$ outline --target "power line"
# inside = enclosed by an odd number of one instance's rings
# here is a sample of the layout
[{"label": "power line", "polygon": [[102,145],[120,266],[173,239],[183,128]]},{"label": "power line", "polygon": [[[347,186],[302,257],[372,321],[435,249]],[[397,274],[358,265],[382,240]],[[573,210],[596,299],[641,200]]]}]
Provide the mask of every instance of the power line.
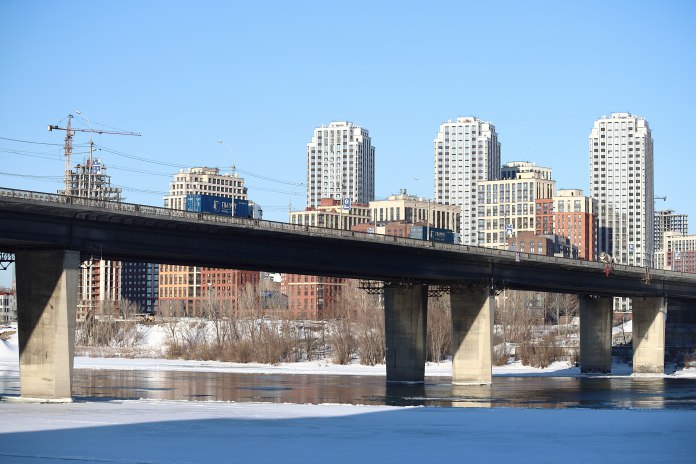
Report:
[{"label": "power line", "polygon": [[[181,169],[191,168],[190,166],[177,163],[155,160],[144,156],[134,155],[105,147],[94,143],[94,147],[102,151],[126,158],[147,163]],[[305,185],[301,182],[296,182],[278,179],[244,170],[240,169],[235,169],[244,175],[271,182],[298,187]],[[0,148],[0,152],[53,160],[60,160],[63,158],[41,156],[49,153],[40,153]],[[111,169],[168,177],[172,174],[132,168],[110,165]],[[54,146],[64,146],[61,144],[31,141],[1,137],[0,140],[6,140],[16,142]],[[298,193],[290,191],[270,188],[256,187],[248,187],[256,190],[293,195],[299,195]],[[81,145],[75,146],[87,146],[87,144]]]},{"label": "power line", "polygon": [[15,173],[1,172],[0,170],[0,175],[15,177],[30,178],[41,180],[62,180],[64,176],[44,176],[34,175]]},{"label": "power line", "polygon": [[[177,168],[182,169],[190,168],[190,165],[184,165],[176,163],[173,163],[150,159],[143,156],[133,155],[115,150],[95,144],[95,147],[106,152],[148,163]],[[237,171],[246,175],[268,181],[293,186],[301,186],[304,184],[300,182],[300,183],[278,179],[258,174],[248,171],[236,168]]]},{"label": "power line", "polygon": [[[23,140],[17,139],[8,138],[4,137],[0,137],[1,140],[4,140],[16,142],[32,144],[47,145],[63,147],[63,144],[53,143],[40,142]],[[87,144],[80,144],[78,145],[74,145],[77,146],[87,146]]]}]

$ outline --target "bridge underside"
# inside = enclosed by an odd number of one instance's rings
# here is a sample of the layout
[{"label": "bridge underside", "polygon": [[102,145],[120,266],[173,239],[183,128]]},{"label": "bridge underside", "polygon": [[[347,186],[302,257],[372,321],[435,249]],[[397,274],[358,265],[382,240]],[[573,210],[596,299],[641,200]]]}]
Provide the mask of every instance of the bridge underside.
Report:
[{"label": "bridge underside", "polygon": [[[21,392],[22,398],[38,398],[46,400],[69,400],[72,393],[72,376],[74,345],[75,311],[78,289],[79,252],[59,250],[26,250],[16,252],[17,295],[19,324]],[[493,324],[495,309],[495,297],[490,286],[479,283],[451,288],[453,360],[452,365],[452,383],[457,384],[490,384],[492,380]],[[384,290],[387,382],[423,382],[426,353],[428,286],[423,284],[386,284]],[[633,339],[634,347],[634,373],[662,373],[664,369],[666,298],[639,297],[634,299]],[[581,370],[587,373],[609,373],[611,369],[611,298],[580,296],[581,336]]]}]

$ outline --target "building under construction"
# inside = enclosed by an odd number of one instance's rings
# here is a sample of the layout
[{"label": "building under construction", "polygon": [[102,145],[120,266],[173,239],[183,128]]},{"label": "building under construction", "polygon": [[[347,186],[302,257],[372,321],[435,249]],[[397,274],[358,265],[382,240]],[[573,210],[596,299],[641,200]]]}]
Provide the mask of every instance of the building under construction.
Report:
[{"label": "building under construction", "polygon": [[[77,311],[77,319],[83,319],[94,316],[118,315],[121,296],[121,262],[101,259],[99,250],[95,248],[90,259],[82,263]],[[106,172],[107,168],[100,159],[88,158],[84,164],[77,164],[73,169],[66,171],[65,186],[58,194],[117,202],[122,200],[122,192],[120,188],[111,186],[110,177]]]},{"label": "building under construction", "polygon": [[[60,130],[65,132],[65,161],[64,188],[57,193],[68,196],[118,202],[122,201],[122,189],[111,186],[110,176],[106,174],[107,166],[99,159],[93,157],[94,145],[92,134],[104,134],[140,136],[140,133],[97,129],[93,128],[88,118],[89,128],[78,128],[71,126],[74,117],[71,113],[67,118],[67,126],[48,125],[48,131]],[[100,250],[94,248],[91,258],[81,264],[81,273],[77,312],[78,319],[99,315],[116,315],[120,314],[121,288],[121,262],[116,261],[102,260]],[[71,164],[72,146],[72,139],[76,132],[90,133],[89,148],[89,156],[83,164],[78,164],[73,168]]]},{"label": "building under construction", "polygon": [[103,163],[101,159],[92,159],[86,159],[85,164],[78,164],[72,169],[66,172],[65,183],[65,189],[59,190],[59,194],[93,199],[119,202],[122,201],[122,190],[117,187],[112,187],[110,183],[110,176],[106,174],[107,167]]}]

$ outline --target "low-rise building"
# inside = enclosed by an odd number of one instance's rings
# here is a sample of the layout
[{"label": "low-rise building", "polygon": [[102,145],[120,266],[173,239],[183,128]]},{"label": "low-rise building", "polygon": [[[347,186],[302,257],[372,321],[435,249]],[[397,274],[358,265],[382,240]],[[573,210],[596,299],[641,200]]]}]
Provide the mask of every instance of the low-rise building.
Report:
[{"label": "low-rise building", "polygon": [[17,319],[16,293],[14,288],[0,288],[0,323],[6,323],[18,320]]},{"label": "low-rise building", "polygon": [[684,235],[678,232],[671,231],[663,233],[662,251],[656,254],[658,268],[668,270],[691,273],[696,273],[696,234]]}]

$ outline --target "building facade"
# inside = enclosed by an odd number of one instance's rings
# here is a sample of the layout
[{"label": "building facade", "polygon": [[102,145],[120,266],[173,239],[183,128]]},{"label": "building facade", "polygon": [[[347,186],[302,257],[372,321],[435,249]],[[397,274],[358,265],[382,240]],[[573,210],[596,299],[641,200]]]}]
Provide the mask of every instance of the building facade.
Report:
[{"label": "building facade", "polygon": [[478,195],[478,182],[500,179],[500,158],[501,146],[493,124],[474,117],[459,117],[454,121],[450,120],[440,125],[438,134],[434,141],[434,202],[445,205],[455,205],[461,208],[459,229],[462,244],[477,245],[485,238],[485,232],[480,230]]},{"label": "building facade", "polygon": [[450,230],[456,233],[460,233],[461,219],[461,208],[456,205],[447,205],[438,203],[434,201],[408,194],[404,188],[399,194],[391,195],[385,199],[371,201],[369,205],[371,223],[380,226],[390,223],[403,221],[407,224],[425,223],[432,227]]},{"label": "building facade", "polygon": [[349,122],[333,122],[315,129],[311,142],[307,144],[307,180],[306,203],[307,207],[318,207],[322,198],[338,200],[349,198],[356,203],[365,204],[374,199],[375,189],[375,147],[372,145],[368,130]]},{"label": "building facade", "polygon": [[365,223],[369,221],[369,208],[367,204],[351,203],[350,209],[344,209],[341,200],[330,198],[322,198],[317,207],[308,207],[303,211],[290,211],[290,223],[294,224],[343,230],[350,230],[354,225]]},{"label": "building facade", "polygon": [[573,246],[568,238],[559,236],[554,234],[538,234],[533,231],[522,231],[513,236],[507,238],[508,249],[512,251],[516,251],[520,253],[536,254],[546,256],[553,256],[574,259],[578,259],[578,252],[577,248]]},{"label": "building facade", "polygon": [[17,320],[16,292],[14,288],[0,288],[0,323],[5,323],[12,322]]},{"label": "building facade", "polygon": [[603,116],[595,121],[589,137],[590,177],[590,196],[598,201],[598,252],[609,253],[619,264],[650,267],[654,249],[654,201],[653,142],[648,122],[643,118],[627,113],[613,113],[609,116]]},{"label": "building facade", "polygon": [[281,282],[281,292],[287,296],[287,318],[299,320],[321,320],[331,317],[338,297],[346,279],[331,277],[327,277],[291,274],[283,274]]},{"label": "building facade", "polygon": [[141,313],[158,314],[159,287],[159,264],[140,262],[122,262],[121,269],[121,273],[122,301],[127,302],[134,306],[137,312]]},{"label": "building facade", "polygon": [[[258,285],[259,275],[258,271],[247,271],[206,268],[191,266],[160,264],[159,270],[158,308],[163,315],[181,315],[193,317],[204,317],[212,315],[210,307],[239,308],[239,297],[242,293],[242,287]],[[218,197],[232,202],[236,199],[248,201],[248,196],[244,181],[236,172],[222,173],[218,168],[202,167],[194,167],[180,170],[171,182],[168,195],[164,197],[164,204],[167,208],[185,210],[187,195],[204,195]]]},{"label": "building facade", "polygon": [[657,260],[656,264],[662,269],[680,272],[696,273],[696,234],[685,235],[678,232],[670,231],[663,234],[663,247],[657,254]]},{"label": "building facade", "polygon": [[[507,177],[500,180],[478,181],[478,210],[477,229],[479,234],[478,245],[488,247],[500,249],[508,249],[508,238],[517,236],[521,232],[527,232],[536,233],[537,206],[542,207],[543,203],[538,203],[539,200],[546,200],[547,207],[555,192],[555,181],[551,179],[551,170],[547,168],[542,168],[528,162],[516,162],[506,164],[503,169],[513,167],[515,170],[507,170]],[[539,213],[539,218],[544,214]]]},{"label": "building facade", "polygon": [[671,210],[661,210],[655,212],[654,239],[654,244],[655,252],[658,253],[662,252],[663,246],[663,234],[666,232],[676,232],[682,235],[688,235],[688,214],[678,214]]},{"label": "building facade", "polygon": [[569,239],[572,245],[578,249],[578,259],[593,261],[597,258],[596,246],[597,222],[597,200],[584,195],[581,189],[559,189],[553,199],[552,209],[553,213],[553,229],[555,234]]}]

